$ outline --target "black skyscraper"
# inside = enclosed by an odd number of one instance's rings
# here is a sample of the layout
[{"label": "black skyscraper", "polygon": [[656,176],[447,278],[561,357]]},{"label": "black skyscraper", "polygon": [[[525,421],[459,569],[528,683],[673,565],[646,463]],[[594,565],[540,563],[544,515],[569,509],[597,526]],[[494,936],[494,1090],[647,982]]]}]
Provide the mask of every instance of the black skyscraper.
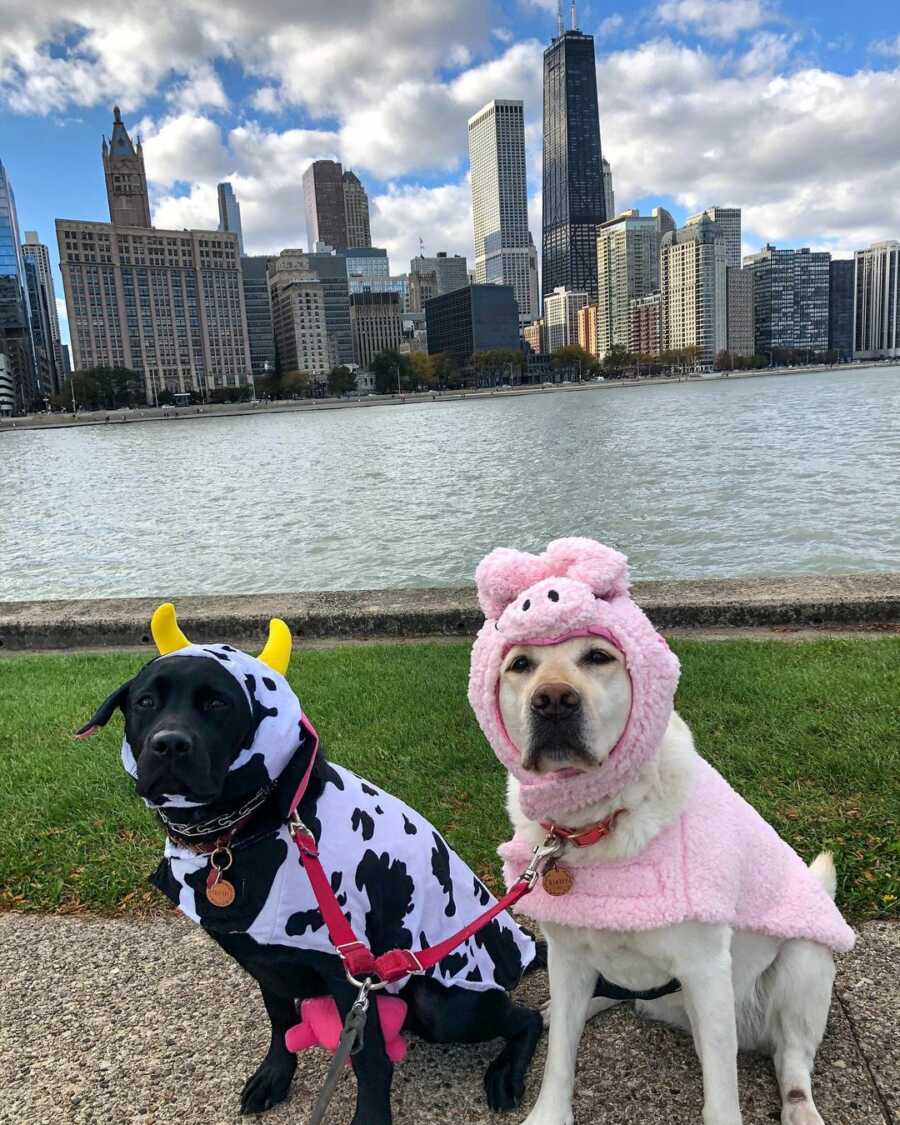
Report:
[{"label": "black skyscraper", "polygon": [[597,300],[597,226],[606,221],[593,37],[571,29],[558,35],[544,52],[542,285],[545,298],[559,285],[575,291],[587,291],[592,302]]},{"label": "black skyscraper", "polygon": [[841,360],[850,360],[853,354],[853,331],[854,277],[855,263],[853,259],[830,261],[829,350],[837,352]]}]

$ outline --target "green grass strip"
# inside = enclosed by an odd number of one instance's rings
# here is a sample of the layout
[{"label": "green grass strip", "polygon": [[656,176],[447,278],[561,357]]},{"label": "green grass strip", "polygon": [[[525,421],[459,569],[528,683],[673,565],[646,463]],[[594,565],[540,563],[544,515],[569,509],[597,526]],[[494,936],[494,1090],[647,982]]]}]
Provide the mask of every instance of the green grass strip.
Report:
[{"label": "green grass strip", "polygon": [[[674,646],[684,665],[677,707],[692,727],[698,748],[808,861],[823,848],[834,850],[839,874],[839,904],[852,921],[897,915],[900,890],[898,827],[900,797],[900,638],[799,642],[679,641]],[[133,793],[119,762],[120,718],[88,743],[74,742],[72,735],[105,696],[139,668],[142,655],[108,653],[68,655],[23,655],[0,660],[0,906],[24,909],[103,912],[163,911],[168,906],[145,882],[162,853],[160,828]],[[499,885],[496,845],[509,837],[502,770],[480,734],[466,700],[469,646],[463,643],[356,646],[307,651],[298,645],[289,678],[321,734],[327,755],[408,801],[433,821],[465,858],[496,889]]]}]

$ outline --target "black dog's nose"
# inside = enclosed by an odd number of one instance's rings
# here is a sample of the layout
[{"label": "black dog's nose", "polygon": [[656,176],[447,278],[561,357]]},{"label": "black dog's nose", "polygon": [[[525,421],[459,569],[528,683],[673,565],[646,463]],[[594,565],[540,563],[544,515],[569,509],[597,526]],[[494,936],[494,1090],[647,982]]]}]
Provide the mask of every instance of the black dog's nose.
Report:
[{"label": "black dog's nose", "polygon": [[162,755],[170,756],[189,753],[193,748],[193,741],[191,737],[181,732],[164,730],[156,733],[149,739],[149,748]]},{"label": "black dog's nose", "polygon": [[535,692],[531,700],[531,707],[534,712],[544,718],[553,720],[571,717],[580,709],[581,703],[580,695],[571,685],[564,683],[548,683],[540,686]]}]

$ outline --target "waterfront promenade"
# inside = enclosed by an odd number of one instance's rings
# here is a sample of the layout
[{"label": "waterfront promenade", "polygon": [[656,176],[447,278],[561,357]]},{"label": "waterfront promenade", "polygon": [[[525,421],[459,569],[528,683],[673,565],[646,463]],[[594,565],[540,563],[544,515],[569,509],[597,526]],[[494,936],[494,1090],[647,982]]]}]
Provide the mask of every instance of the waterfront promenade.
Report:
[{"label": "waterfront promenade", "polygon": [[849,375],[878,366],[894,366],[897,360],[861,364],[805,366],[666,377],[608,379],[603,382],[561,383],[451,391],[362,396],[358,398],[326,398],[311,400],[285,400],[194,406],[79,412],[77,416],[66,413],[52,413],[0,419],[0,432],[148,422],[165,422],[278,413],[310,412],[398,405],[436,405],[453,402],[552,394],[610,390],[690,382],[733,381],[772,376],[814,374],[824,372],[841,372]]}]

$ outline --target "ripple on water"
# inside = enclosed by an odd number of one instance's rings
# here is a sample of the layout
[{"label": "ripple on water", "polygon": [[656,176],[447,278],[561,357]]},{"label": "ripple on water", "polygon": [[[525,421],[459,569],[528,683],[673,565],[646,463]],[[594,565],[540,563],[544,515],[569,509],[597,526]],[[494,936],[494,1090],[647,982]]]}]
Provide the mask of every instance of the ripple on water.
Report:
[{"label": "ripple on water", "polygon": [[624,389],[411,407],[205,420],[188,424],[57,430],[0,435],[0,600],[441,585],[469,581],[482,554],[500,544],[538,551],[552,536],[583,533],[609,541],[628,553],[638,577],[692,577],[900,569],[900,525],[896,512],[900,368]]}]

